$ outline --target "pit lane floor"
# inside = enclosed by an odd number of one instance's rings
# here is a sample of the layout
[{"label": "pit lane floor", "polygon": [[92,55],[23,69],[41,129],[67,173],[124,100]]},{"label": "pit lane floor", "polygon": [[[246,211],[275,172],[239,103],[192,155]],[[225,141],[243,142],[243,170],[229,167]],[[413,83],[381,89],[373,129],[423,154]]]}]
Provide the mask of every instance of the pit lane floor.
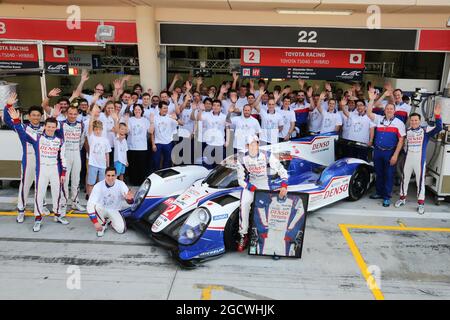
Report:
[{"label": "pit lane floor", "polygon": [[153,245],[151,241],[131,229],[121,236],[108,229],[103,238],[97,238],[91,222],[83,215],[69,216],[70,224],[65,226],[53,222],[51,217],[47,217],[39,234],[31,231],[33,219],[30,215],[22,225],[16,224],[14,206],[16,189],[6,188],[0,192],[0,299],[450,299],[450,204],[445,202],[439,207],[427,202],[425,216],[417,216],[414,202],[401,209],[382,208],[380,201],[366,198],[354,203],[345,201],[309,214],[307,221],[302,260],[283,258],[276,261],[267,257],[255,257],[233,252],[201,265],[195,270],[183,270],[175,264],[166,251]]}]

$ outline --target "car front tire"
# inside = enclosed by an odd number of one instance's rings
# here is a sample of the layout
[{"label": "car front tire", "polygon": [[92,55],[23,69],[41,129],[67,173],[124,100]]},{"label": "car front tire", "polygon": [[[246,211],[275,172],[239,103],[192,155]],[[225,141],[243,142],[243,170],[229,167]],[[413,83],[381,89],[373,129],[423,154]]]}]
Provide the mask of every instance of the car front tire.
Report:
[{"label": "car front tire", "polygon": [[349,198],[347,198],[351,201],[356,201],[363,197],[364,195],[367,191],[370,181],[370,175],[366,167],[359,167],[353,174],[350,180],[349,187]]}]

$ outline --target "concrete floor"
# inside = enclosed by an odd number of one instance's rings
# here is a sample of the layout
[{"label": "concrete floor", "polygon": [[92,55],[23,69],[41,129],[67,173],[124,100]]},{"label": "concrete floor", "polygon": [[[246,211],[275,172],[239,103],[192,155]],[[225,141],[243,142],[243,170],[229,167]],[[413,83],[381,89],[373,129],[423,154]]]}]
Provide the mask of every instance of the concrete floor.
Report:
[{"label": "concrete floor", "polygon": [[[365,198],[355,203],[345,201],[309,214],[307,221],[302,259],[282,259],[275,261],[268,257],[256,257],[241,253],[228,253],[218,259],[204,263],[194,270],[181,270],[163,249],[155,246],[146,238],[130,229],[122,236],[109,229],[103,238],[97,238],[91,222],[86,217],[71,217],[69,226],[53,223],[51,216],[45,219],[41,232],[35,234],[31,231],[33,220],[30,215],[22,225],[16,224],[14,211],[15,189],[6,188],[0,191],[0,245],[0,299],[260,299],[450,299],[450,205],[445,203],[438,207],[428,202],[425,216],[418,216],[415,212],[415,204],[410,203],[403,209],[382,208],[380,202]],[[368,287],[363,271],[364,267],[374,271],[378,286],[372,290]],[[383,226],[393,226],[399,230],[387,230]],[[432,229],[410,230],[411,227]],[[382,226],[371,230],[367,226]]]}]

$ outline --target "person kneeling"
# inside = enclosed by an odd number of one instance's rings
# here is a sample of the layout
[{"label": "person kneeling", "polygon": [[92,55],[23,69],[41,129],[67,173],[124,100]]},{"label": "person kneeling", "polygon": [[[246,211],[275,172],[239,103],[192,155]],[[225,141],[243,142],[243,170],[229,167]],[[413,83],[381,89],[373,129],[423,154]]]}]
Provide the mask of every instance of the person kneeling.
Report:
[{"label": "person kneeling", "polygon": [[108,167],[105,171],[105,180],[100,181],[94,186],[87,205],[87,209],[90,219],[94,225],[97,232],[97,237],[102,237],[109,223],[115,231],[119,233],[124,233],[126,230],[126,226],[125,221],[119,211],[125,207],[124,200],[129,204],[133,204],[133,195],[132,193],[123,181],[117,179],[116,169],[113,167]]}]

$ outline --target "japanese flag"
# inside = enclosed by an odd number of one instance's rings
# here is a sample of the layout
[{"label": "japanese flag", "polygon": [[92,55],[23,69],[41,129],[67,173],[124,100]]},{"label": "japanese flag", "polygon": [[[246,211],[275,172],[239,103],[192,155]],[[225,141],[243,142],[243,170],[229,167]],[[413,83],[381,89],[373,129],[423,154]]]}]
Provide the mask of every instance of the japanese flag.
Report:
[{"label": "japanese flag", "polygon": [[352,64],[361,64],[362,62],[362,54],[350,54],[350,56],[349,63]]},{"label": "japanese flag", "polygon": [[53,57],[56,58],[65,58],[66,54],[65,53],[65,49],[63,48],[54,47],[53,50]]}]

